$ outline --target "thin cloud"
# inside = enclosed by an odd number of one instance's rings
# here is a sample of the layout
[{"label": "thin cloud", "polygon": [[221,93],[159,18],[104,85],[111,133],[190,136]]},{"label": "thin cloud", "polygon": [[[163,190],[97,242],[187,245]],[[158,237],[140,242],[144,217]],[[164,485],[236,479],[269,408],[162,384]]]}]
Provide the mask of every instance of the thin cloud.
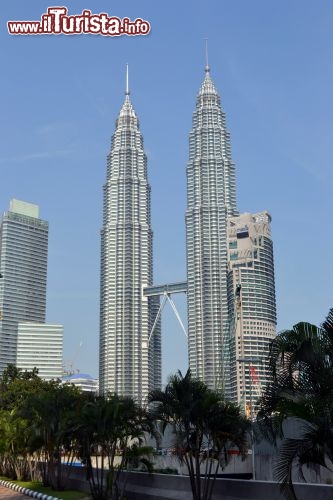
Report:
[{"label": "thin cloud", "polygon": [[289,159],[300,169],[307,173],[310,176],[317,180],[318,182],[326,184],[329,181],[331,173],[327,167],[325,163],[320,163],[309,161],[304,161],[295,157],[289,155]]},{"label": "thin cloud", "polygon": [[64,149],[66,150],[45,151],[33,153],[21,155],[3,158],[0,158],[0,164],[7,163],[18,163],[32,160],[45,159],[49,159],[57,157],[61,157],[68,156],[74,152],[74,149]]},{"label": "thin cloud", "polygon": [[36,133],[40,135],[47,135],[56,131],[64,127],[64,124],[62,124],[59,122],[50,122],[50,123],[43,125],[36,130]]}]

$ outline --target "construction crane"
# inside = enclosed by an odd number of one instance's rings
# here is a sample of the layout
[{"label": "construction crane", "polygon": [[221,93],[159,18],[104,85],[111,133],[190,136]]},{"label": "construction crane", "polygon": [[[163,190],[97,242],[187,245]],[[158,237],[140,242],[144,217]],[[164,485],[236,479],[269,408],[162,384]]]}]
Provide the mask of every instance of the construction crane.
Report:
[{"label": "construction crane", "polygon": [[79,369],[75,369],[75,366],[81,349],[83,345],[83,341],[81,340],[74,353],[72,360],[65,364],[68,366],[64,366],[64,370],[63,370],[65,375],[72,375],[75,373],[79,373],[80,371]]}]

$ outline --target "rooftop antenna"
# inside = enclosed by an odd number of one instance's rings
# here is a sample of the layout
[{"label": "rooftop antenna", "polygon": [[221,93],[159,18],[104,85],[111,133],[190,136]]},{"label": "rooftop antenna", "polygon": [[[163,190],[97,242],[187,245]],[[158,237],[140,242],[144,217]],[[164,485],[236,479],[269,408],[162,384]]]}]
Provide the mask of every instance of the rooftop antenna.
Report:
[{"label": "rooftop antenna", "polygon": [[125,95],[128,96],[129,96],[130,93],[129,88],[129,75],[128,62],[126,65],[126,84]]},{"label": "rooftop antenna", "polygon": [[205,59],[206,63],[205,68],[205,72],[208,73],[210,72],[210,70],[208,58],[208,40],[206,37],[205,42]]}]

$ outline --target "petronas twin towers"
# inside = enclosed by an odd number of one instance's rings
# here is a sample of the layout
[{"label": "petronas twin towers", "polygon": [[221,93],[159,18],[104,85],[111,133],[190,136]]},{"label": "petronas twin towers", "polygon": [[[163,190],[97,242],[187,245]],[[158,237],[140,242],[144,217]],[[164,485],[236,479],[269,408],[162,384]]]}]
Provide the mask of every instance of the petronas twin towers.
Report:
[{"label": "petronas twin towers", "polygon": [[127,87],[124,103],[118,117],[107,161],[107,179],[104,188],[103,227],[101,233],[101,281],[100,330],[100,388],[102,392],[114,392],[132,397],[141,402],[145,400],[151,388],[161,383],[161,351],[160,328],[155,329],[154,337],[149,341],[149,333],[156,315],[156,299],[143,296],[143,288],[152,284],[153,272],[152,237],[150,205],[150,187],[147,177],[147,159],[143,147],[143,139],[139,129],[139,123],[131,104]]},{"label": "petronas twin towers", "polygon": [[226,129],[224,113],[221,108],[219,96],[213,84],[208,66],[206,66],[204,79],[197,97],[196,109],[193,116],[193,124],[189,142],[189,161],[187,167],[187,200],[186,223],[187,260],[189,365],[193,374],[203,380],[212,388],[222,383],[223,368],[223,351],[229,324],[227,288],[227,216],[237,215],[235,185],[235,169],[231,157],[229,135]]},{"label": "petronas twin towers", "polygon": [[[134,397],[141,404],[146,403],[149,391],[161,386],[161,331],[158,313],[160,296],[143,292],[153,285],[153,262],[150,202],[150,187],[147,176],[147,162],[138,120],[131,104],[127,82],[124,102],[117,119],[107,163],[107,178],[104,188],[104,209],[101,252],[100,358],[100,389],[102,393],[113,392]],[[206,64],[205,77],[198,94],[189,143],[189,161],[187,167],[187,205],[186,216],[188,332],[189,365],[194,376],[203,380],[211,387],[228,386],[223,379],[227,373],[237,369],[237,362],[232,365],[229,350],[235,320],[233,295],[237,282],[230,292],[228,281],[230,266],[228,259],[228,219],[237,218],[235,168],[231,158],[230,140],[220,102],[220,98],[211,79],[209,68]]]}]

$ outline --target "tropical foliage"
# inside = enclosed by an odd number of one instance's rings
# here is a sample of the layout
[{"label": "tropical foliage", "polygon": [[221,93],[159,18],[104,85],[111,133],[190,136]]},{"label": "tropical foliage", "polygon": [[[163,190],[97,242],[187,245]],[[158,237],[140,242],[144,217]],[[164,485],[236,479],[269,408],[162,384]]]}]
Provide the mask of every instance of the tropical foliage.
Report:
[{"label": "tropical foliage", "polygon": [[[40,379],[36,370],[24,373],[10,364],[0,378],[0,474],[16,479],[36,480],[41,472],[44,483],[60,490],[64,485],[64,470],[62,465],[66,459],[69,464],[79,459],[85,464],[93,500],[122,500],[126,486],[126,470],[142,468],[151,469],[150,456],[152,450],[144,445],[145,436],[153,434],[157,427],[163,434],[168,426],[173,429],[175,441],[174,452],[187,468],[192,492],[193,500],[211,500],[217,472],[227,464],[230,450],[236,449],[243,458],[247,455],[250,422],[241,412],[238,406],[225,400],[221,394],[208,388],[204,383],[193,378],[189,370],[184,376],[179,372],[171,377],[164,390],[153,391],[149,398],[149,412],[137,406],[132,399],[111,394],[107,397],[85,396],[71,385],[64,385],[59,381],[46,382]],[[271,381],[261,398],[257,421],[262,434],[279,446],[274,473],[284,493],[294,500],[296,496],[293,484],[296,470],[302,475],[304,465],[315,465],[333,469],[333,308],[321,327],[302,322],[281,333],[272,343],[270,353]],[[297,422],[297,434],[289,436],[284,432],[289,421]]]},{"label": "tropical foliage", "polygon": [[107,398],[97,397],[84,405],[78,421],[78,426],[75,433],[80,444],[78,454],[87,467],[87,478],[89,482],[93,499],[106,500],[117,500],[123,498],[124,491],[126,483],[123,474],[120,482],[120,474],[133,460],[137,466],[140,462],[150,469],[149,455],[153,452],[150,448],[138,446],[144,441],[144,434],[150,430],[149,422],[146,412],[137,406],[132,399],[120,397],[116,395],[111,395]]},{"label": "tropical foliage", "polygon": [[172,426],[175,437],[175,453],[181,462],[185,463],[188,470],[191,486],[193,500],[211,500],[214,484],[219,468],[223,469],[228,460],[228,452],[232,447],[236,447],[244,459],[247,453],[247,449],[249,421],[241,414],[238,406],[226,401],[219,393],[211,390],[202,382],[192,377],[189,369],[184,377],[181,372],[171,377],[164,391],[157,390],[152,392],[149,399],[152,406],[152,414],[156,421],[160,421],[163,433],[167,426]]},{"label": "tropical foliage", "polygon": [[85,398],[75,386],[68,384],[62,384],[57,381],[52,381],[44,384],[37,392],[28,395],[24,403],[21,407],[17,414],[27,422],[29,422],[29,430],[32,449],[39,454],[42,466],[41,468],[42,474],[43,484],[58,490],[64,489],[63,478],[63,470],[62,466],[64,455],[67,459],[67,463],[71,463],[77,454],[77,447],[72,430],[76,424],[77,417],[80,413]]},{"label": "tropical foliage", "polygon": [[37,369],[30,372],[22,372],[13,365],[9,365],[0,378],[0,474],[19,479],[31,478],[35,479],[38,475],[35,465],[38,459],[38,455],[33,444],[33,436],[31,431],[30,424],[26,419],[22,418],[21,411],[24,406],[28,396],[42,389],[44,383],[38,376]]},{"label": "tropical foliage", "polygon": [[136,405],[132,399],[110,395],[106,398],[83,394],[76,387],[56,381],[46,382],[39,378],[37,370],[26,372],[21,371],[10,364],[0,378],[0,474],[13,479],[42,480],[43,484],[59,491],[64,489],[65,480],[70,473],[71,467],[62,467],[80,459],[85,464],[93,500],[118,500],[123,498],[126,485],[126,474],[120,474],[125,469],[144,467],[146,471],[152,468],[149,458],[153,449],[142,445],[145,433],[152,433],[152,426],[147,413]]},{"label": "tropical foliage", "polygon": [[[296,494],[293,485],[293,474],[298,473],[304,479],[303,466],[314,464],[322,466],[331,470],[333,462],[333,309],[331,309],[325,322],[319,327],[304,322],[296,324],[291,330],[283,331],[272,343],[270,354],[270,364],[273,378],[272,382],[267,388],[260,402],[260,410],[258,414],[258,422],[263,435],[276,443],[278,438],[282,439],[274,470],[276,479],[280,482],[283,491],[289,498],[296,499]],[[286,437],[284,430],[285,423],[292,419],[297,422],[298,434],[292,437]]]}]

